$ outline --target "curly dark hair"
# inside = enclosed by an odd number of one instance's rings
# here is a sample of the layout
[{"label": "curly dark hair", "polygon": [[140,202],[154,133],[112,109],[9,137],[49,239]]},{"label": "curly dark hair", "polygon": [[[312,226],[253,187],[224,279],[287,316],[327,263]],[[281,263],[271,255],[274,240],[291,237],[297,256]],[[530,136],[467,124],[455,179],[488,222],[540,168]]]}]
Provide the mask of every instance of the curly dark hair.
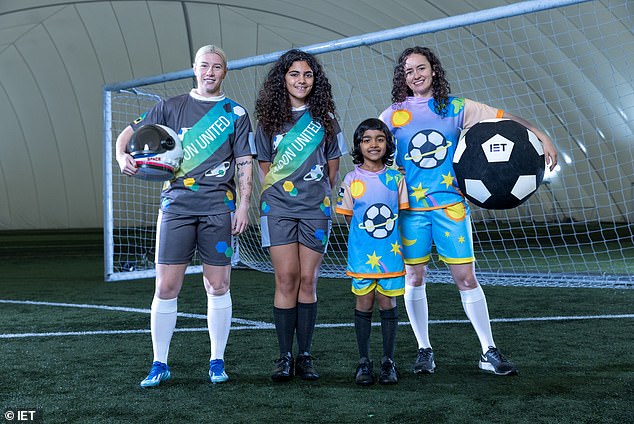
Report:
[{"label": "curly dark hair", "polygon": [[393,135],[385,123],[379,119],[375,118],[369,118],[360,123],[356,129],[353,136],[353,149],[351,153],[354,164],[362,164],[364,160],[360,147],[364,133],[368,130],[375,130],[382,131],[386,138],[386,152],[382,159],[383,164],[389,166],[393,165],[394,155],[396,148]]},{"label": "curly dark hair", "polygon": [[306,99],[306,104],[313,118],[318,121],[325,127],[326,139],[334,136],[334,129],[332,120],[335,115],[335,105],[333,99],[331,86],[321,65],[313,55],[297,49],[292,49],[282,55],[269,71],[256,100],[256,117],[267,135],[272,136],[279,133],[285,124],[291,120],[291,105],[288,93],[286,89],[285,76],[292,64],[298,61],[305,61],[313,72],[314,78],[313,87]]},{"label": "curly dark hair", "polygon": [[413,96],[413,92],[408,86],[406,82],[404,69],[405,63],[408,57],[413,54],[419,54],[425,56],[431,65],[434,75],[432,79],[432,91],[436,106],[436,111],[442,115],[446,115],[448,102],[448,96],[450,92],[450,85],[446,78],[446,74],[438,57],[427,47],[415,46],[406,49],[402,52],[394,69],[392,93],[392,103],[401,103],[405,100],[407,96]]}]

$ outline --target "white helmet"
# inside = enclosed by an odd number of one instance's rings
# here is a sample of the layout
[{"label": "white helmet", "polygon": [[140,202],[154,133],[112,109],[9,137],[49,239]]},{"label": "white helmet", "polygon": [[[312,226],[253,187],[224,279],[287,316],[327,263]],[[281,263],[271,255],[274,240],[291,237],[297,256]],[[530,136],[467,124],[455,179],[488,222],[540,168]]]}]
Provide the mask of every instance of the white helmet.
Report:
[{"label": "white helmet", "polygon": [[137,172],[135,176],[142,179],[152,181],[165,181],[173,178],[180,167],[183,157],[183,153],[181,140],[172,129],[162,125],[154,124],[148,124],[138,128],[133,134],[127,146],[127,150],[134,159],[137,165]]}]

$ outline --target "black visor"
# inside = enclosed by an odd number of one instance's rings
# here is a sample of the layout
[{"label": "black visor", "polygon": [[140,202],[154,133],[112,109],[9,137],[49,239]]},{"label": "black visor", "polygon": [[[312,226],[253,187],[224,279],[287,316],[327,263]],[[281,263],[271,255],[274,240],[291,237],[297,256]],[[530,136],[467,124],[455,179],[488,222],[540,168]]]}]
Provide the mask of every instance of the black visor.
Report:
[{"label": "black visor", "polygon": [[133,134],[128,144],[128,151],[132,156],[139,155],[159,154],[171,150],[175,147],[176,142],[165,129],[160,126],[151,124],[138,128]]}]

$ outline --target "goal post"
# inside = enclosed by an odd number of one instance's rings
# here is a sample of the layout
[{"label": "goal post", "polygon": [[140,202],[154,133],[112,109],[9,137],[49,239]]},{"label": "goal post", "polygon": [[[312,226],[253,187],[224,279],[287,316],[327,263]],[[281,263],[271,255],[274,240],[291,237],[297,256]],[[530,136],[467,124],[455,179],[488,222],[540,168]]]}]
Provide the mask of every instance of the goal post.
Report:
[{"label": "goal post", "polygon": [[[634,205],[634,124],[634,78],[631,5],[625,0],[590,1],[586,0],[525,1],[524,2],[329,42],[301,48],[318,56],[332,85],[339,119],[350,150],[355,125],[369,117],[375,117],[390,104],[393,64],[403,48],[424,44],[437,52],[448,74],[453,94],[490,104],[527,119],[549,134],[558,150],[560,164],[557,171],[548,175],[538,190],[527,202],[512,210],[484,210],[472,205],[477,272],[485,284],[634,288],[634,240],[632,224]],[[104,203],[105,279],[109,281],[153,277],[154,237],[161,185],[120,175],[114,155],[114,141],[121,130],[158,100],[189,91],[193,85],[191,68],[178,72],[108,85],[103,89],[104,117]],[[268,68],[283,52],[275,52],[228,62],[230,73],[223,84],[224,91],[253,114],[255,98]],[[268,252],[260,247],[259,208],[260,184],[256,166],[248,229],[239,239],[239,265],[272,273]],[[345,277],[347,227],[343,217],[333,215],[333,233],[319,273],[324,277]],[[430,282],[451,282],[446,268],[435,256],[430,264]],[[353,167],[350,156],[341,159],[340,178]],[[187,273],[200,272],[200,263],[196,257]]]}]

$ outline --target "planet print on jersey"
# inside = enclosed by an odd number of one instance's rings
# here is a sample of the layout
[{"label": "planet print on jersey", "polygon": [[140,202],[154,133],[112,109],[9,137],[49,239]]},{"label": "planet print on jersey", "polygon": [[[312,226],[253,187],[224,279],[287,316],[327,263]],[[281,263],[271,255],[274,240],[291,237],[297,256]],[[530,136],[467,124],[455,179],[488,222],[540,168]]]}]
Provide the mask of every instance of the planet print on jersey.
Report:
[{"label": "planet print on jersey", "polygon": [[355,199],[357,199],[361,197],[365,194],[366,189],[366,185],[364,181],[360,180],[353,180],[350,184],[350,188],[351,196]]},{"label": "planet print on jersey", "polygon": [[442,164],[447,157],[448,149],[454,144],[445,138],[443,134],[434,130],[422,130],[415,135],[410,141],[408,148],[408,152],[404,155],[404,160],[413,162],[417,167],[427,169],[434,168]]},{"label": "planet print on jersey", "polygon": [[303,177],[304,181],[320,181],[323,177],[324,175],[323,170],[323,166],[318,164],[315,164],[307,174]]},{"label": "planet print on jersey", "polygon": [[230,166],[230,162],[226,161],[217,166],[217,167],[210,169],[205,172],[205,176],[219,177],[223,177],[226,173]]},{"label": "planet print on jersey", "polygon": [[364,214],[363,221],[359,224],[359,228],[365,230],[372,238],[381,239],[388,237],[393,232],[398,215],[393,213],[391,209],[386,204],[378,203],[370,206]]}]

